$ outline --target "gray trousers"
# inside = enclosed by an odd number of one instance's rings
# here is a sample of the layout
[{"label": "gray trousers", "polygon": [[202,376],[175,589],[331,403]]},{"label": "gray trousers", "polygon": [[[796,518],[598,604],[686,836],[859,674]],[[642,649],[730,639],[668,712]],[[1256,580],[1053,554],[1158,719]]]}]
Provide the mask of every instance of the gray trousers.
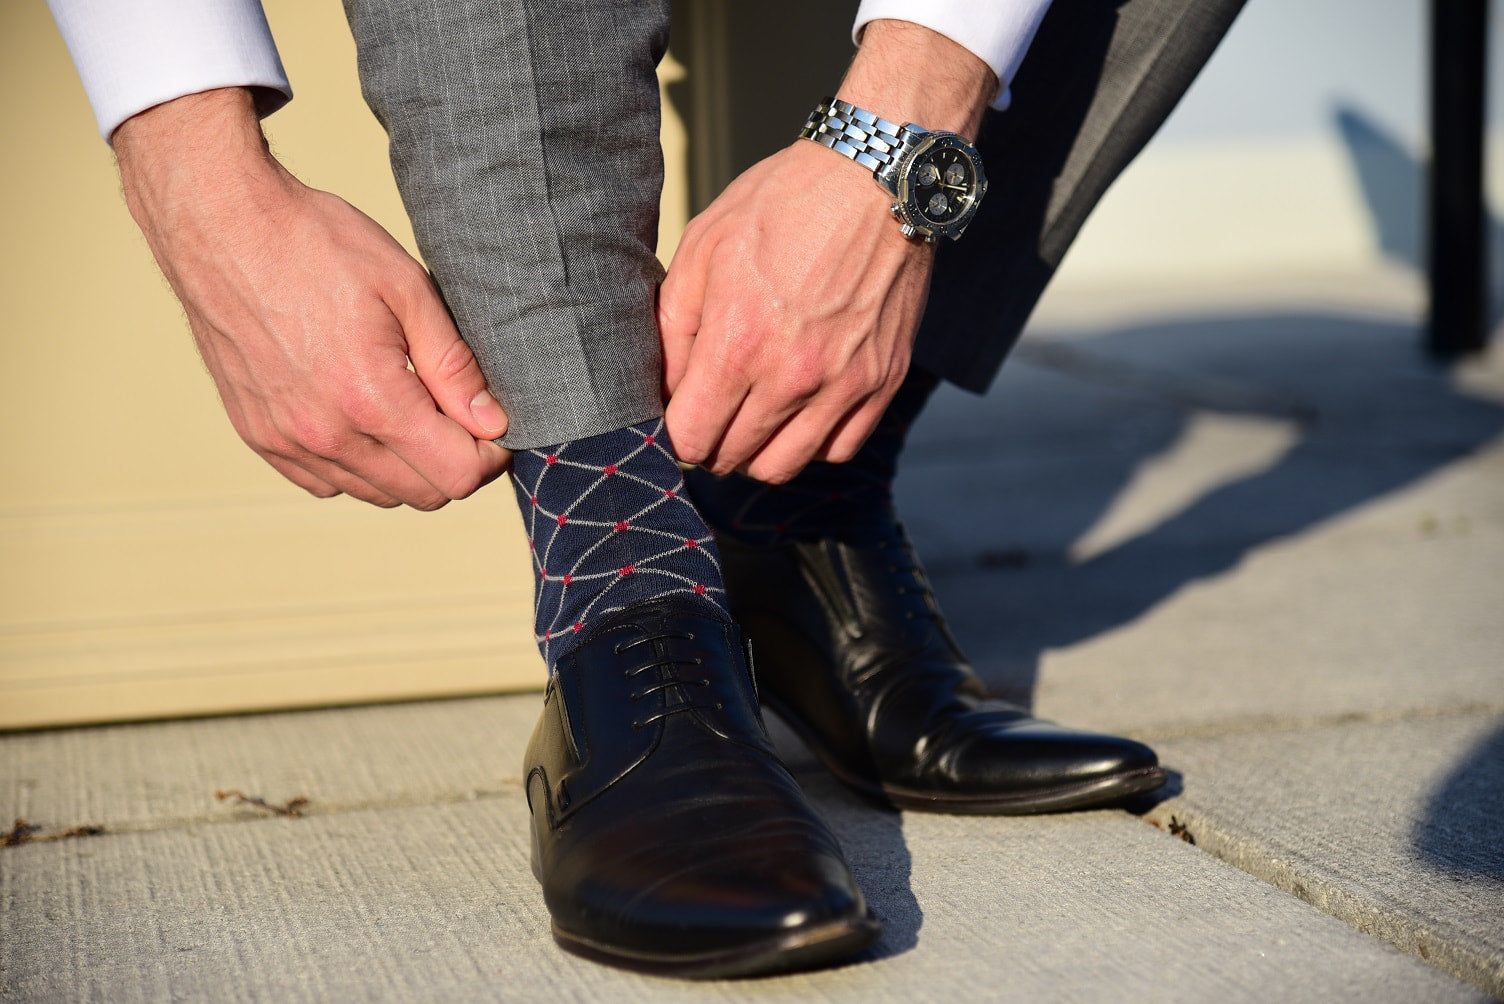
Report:
[{"label": "gray trousers", "polygon": [[[659,94],[655,69],[668,41],[669,0],[344,0],[358,49],[363,95],[389,134],[393,167],[422,252],[460,329],[511,421],[503,443],[512,448],[538,447],[621,428],[661,414],[661,362],[653,302],[662,271],[654,254],[663,166],[659,143]],[[989,385],[1090,209],[1163,121],[1225,33],[1244,0],[1056,0],[1014,84],[1014,105],[1005,113],[990,113],[978,143],[988,170],[991,193],[962,241],[940,250],[932,293],[915,352],[915,363],[963,387],[980,391]]]}]

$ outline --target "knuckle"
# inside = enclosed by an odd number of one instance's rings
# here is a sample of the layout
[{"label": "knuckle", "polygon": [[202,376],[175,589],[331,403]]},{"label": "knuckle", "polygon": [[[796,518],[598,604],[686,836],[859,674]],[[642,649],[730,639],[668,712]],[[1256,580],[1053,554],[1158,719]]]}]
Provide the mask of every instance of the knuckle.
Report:
[{"label": "knuckle", "polygon": [[797,469],[792,467],[785,462],[762,462],[751,465],[749,471],[756,480],[772,485],[783,485],[793,480],[797,473]]},{"label": "knuckle", "polygon": [[480,373],[478,362],[467,344],[461,340],[455,339],[444,348],[434,364],[434,374],[439,381],[446,383],[464,378],[479,377]]},{"label": "knuckle", "polygon": [[452,500],[436,492],[435,492],[409,500],[408,505],[416,510],[428,512],[437,511],[449,503]]},{"label": "knuckle", "polygon": [[375,432],[385,427],[390,419],[389,411],[382,398],[369,383],[363,381],[343,389],[338,398],[338,409],[356,429],[368,432]]},{"label": "knuckle", "polygon": [[320,457],[327,458],[338,455],[345,439],[331,422],[322,416],[300,411],[290,419],[289,428],[280,434],[279,438],[283,441],[285,448],[283,455],[294,455],[304,452]]},{"label": "knuckle", "polygon": [[484,482],[484,473],[479,470],[469,470],[450,480],[444,491],[446,501],[466,499],[476,492]]},{"label": "knuckle", "polygon": [[831,464],[842,464],[847,463],[854,459],[858,451],[857,447],[843,443],[833,445],[826,453],[825,459]]}]

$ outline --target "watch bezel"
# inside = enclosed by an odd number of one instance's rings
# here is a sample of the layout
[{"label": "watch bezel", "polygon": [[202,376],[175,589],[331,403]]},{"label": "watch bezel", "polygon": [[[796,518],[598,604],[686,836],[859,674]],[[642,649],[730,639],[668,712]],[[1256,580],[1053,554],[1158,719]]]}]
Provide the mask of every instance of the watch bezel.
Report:
[{"label": "watch bezel", "polygon": [[[955,239],[961,235],[974,217],[987,190],[987,180],[978,151],[959,134],[931,130],[904,158],[897,168],[896,214],[904,225],[930,240],[940,237]],[[975,182],[966,207],[952,220],[939,224],[933,223],[920,211],[918,201],[918,187],[913,183],[918,163],[936,149],[953,149],[962,153],[971,165]]]}]

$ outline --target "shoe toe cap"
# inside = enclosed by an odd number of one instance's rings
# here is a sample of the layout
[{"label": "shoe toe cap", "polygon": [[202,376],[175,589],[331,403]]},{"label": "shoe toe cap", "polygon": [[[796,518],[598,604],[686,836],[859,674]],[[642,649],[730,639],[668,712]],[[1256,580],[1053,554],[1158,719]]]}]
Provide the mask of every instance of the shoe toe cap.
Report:
[{"label": "shoe toe cap", "polygon": [[956,797],[994,798],[1004,803],[1016,803],[1016,812],[1045,811],[1105,804],[1158,786],[1165,780],[1154,751],[1144,744],[1123,737],[1078,731],[1029,717],[983,724],[953,736],[950,745],[931,759],[932,780]]}]

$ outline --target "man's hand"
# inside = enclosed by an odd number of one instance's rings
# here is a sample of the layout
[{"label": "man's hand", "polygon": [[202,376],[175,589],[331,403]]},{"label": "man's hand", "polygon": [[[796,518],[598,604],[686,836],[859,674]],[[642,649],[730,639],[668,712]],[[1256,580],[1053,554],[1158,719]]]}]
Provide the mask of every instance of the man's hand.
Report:
[{"label": "man's hand", "polygon": [[186,96],[148,110],[123,123],[114,136],[127,203],[186,312],[193,334],[234,427],[247,444],[288,479],[320,498],[345,493],[382,507],[404,504],[428,511],[469,495],[507,469],[511,454],[490,441],[505,431],[506,419],[426,272],[381,226],[335,196],[308,188],[294,178],[268,153],[248,91],[232,88]]},{"label": "man's hand", "polygon": [[[762,481],[785,483],[812,460],[849,461],[870,433],[904,377],[926,297],[934,249],[903,237],[887,209],[892,199],[876,185],[868,170],[816,144],[800,140],[745,172],[687,228],[660,292],[659,319],[666,367],[667,427],[680,458],[721,474],[740,468]],[[872,22],[837,96],[898,123],[910,122],[974,137],[982,112],[996,92],[997,80],[983,61],[952,41],[911,23],[881,20]]]}]

